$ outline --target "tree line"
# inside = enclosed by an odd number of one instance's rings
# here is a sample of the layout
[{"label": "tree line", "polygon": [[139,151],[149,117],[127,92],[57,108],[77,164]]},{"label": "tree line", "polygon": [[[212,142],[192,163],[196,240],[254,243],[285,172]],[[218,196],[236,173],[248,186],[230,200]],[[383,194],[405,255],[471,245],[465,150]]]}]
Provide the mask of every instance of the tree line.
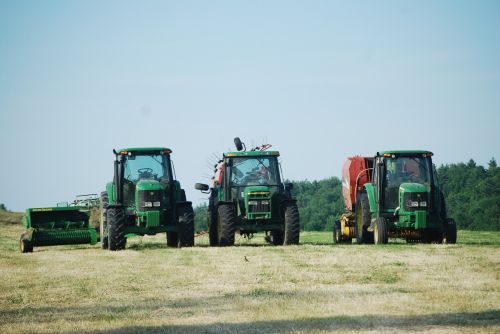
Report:
[{"label": "tree line", "polygon": [[[454,218],[459,229],[500,231],[500,168],[493,157],[486,168],[475,163],[472,159],[467,163],[445,164],[437,168],[438,178],[446,200],[448,216]],[[293,182],[294,186],[293,192],[298,204],[302,230],[309,231],[332,231],[333,222],[344,212],[344,208],[341,190],[341,181],[337,176],[317,181],[310,181],[306,180]],[[195,231],[202,231],[207,230],[207,205],[203,204],[195,207]]]}]

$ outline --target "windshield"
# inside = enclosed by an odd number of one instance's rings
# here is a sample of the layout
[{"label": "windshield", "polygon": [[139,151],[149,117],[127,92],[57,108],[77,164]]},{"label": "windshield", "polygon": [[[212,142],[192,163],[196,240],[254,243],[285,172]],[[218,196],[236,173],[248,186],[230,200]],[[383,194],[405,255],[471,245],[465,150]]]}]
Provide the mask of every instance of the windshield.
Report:
[{"label": "windshield", "polygon": [[129,181],[136,183],[141,179],[168,180],[169,176],[168,161],[167,155],[155,154],[148,154],[146,155],[134,155],[126,156],[124,163],[124,178]]},{"label": "windshield", "polygon": [[430,159],[423,157],[397,157],[393,158],[387,158],[384,162],[386,167],[385,190],[385,206],[391,208],[396,208],[398,205],[398,198],[399,188],[402,183],[418,183],[426,186],[427,190],[430,191],[431,182],[430,169]]},{"label": "windshield", "polygon": [[395,158],[389,158],[385,160],[387,174],[387,185],[393,187],[397,185],[398,187],[402,183],[419,183],[425,185],[430,191],[430,172],[428,159],[423,157],[397,157]]},{"label": "windshield", "polygon": [[231,182],[231,186],[264,185],[277,185],[279,179],[278,166],[276,157],[246,157],[244,158],[232,158],[232,165],[230,178]]}]

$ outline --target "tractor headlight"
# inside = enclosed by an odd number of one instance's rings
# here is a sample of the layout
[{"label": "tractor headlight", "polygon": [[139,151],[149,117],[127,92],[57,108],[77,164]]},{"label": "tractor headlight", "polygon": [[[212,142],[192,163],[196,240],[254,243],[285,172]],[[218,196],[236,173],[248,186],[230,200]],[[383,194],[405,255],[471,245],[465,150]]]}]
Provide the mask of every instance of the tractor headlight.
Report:
[{"label": "tractor headlight", "polygon": [[419,206],[419,202],[417,201],[411,201],[411,207],[418,207]]},{"label": "tractor headlight", "polygon": [[251,205],[256,205],[259,203],[256,201],[248,201],[248,204]]},{"label": "tractor headlight", "polygon": [[156,207],[160,207],[161,204],[160,201],[155,201],[154,203],[153,201],[153,206]]},{"label": "tractor headlight", "polygon": [[151,202],[144,202],[144,207],[152,207],[153,205],[153,203]]},{"label": "tractor headlight", "polygon": [[421,203],[420,201],[420,206],[422,207],[426,207],[427,206],[427,202],[426,201],[422,201]]}]

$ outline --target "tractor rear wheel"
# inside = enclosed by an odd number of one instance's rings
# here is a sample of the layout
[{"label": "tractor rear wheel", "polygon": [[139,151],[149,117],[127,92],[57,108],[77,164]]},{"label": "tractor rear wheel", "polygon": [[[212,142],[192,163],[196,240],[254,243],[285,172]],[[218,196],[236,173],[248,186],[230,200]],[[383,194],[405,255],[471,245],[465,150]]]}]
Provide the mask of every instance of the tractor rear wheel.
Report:
[{"label": "tractor rear wheel", "polygon": [[356,239],[358,244],[369,243],[374,243],[373,237],[374,239],[373,233],[367,230],[371,223],[371,215],[369,205],[368,197],[366,193],[359,193],[357,197],[355,212],[356,218]]},{"label": "tractor rear wheel", "polygon": [[20,242],[20,251],[23,253],[28,253],[33,252],[33,245],[32,241],[27,240],[25,239],[21,239]]},{"label": "tractor rear wheel", "polygon": [[285,207],[284,215],[285,219],[284,245],[295,245],[299,244],[300,232],[300,226],[299,213],[298,208],[296,204],[290,204]]},{"label": "tractor rear wheel", "polygon": [[442,241],[447,244],[456,244],[457,238],[457,229],[455,221],[453,219],[449,218],[446,222],[444,234],[445,238],[446,239]]},{"label": "tractor rear wheel", "polygon": [[167,245],[169,247],[178,247],[178,236],[177,232],[168,232],[166,233]]},{"label": "tractor rear wheel", "polygon": [[375,223],[373,235],[374,237],[374,243],[377,244],[387,244],[388,242],[388,233],[386,220],[382,217],[380,217],[376,219],[376,223]]},{"label": "tractor rear wheel", "polygon": [[194,246],[194,214],[193,209],[191,205],[183,206],[178,208],[178,247],[190,247]]},{"label": "tractor rear wheel", "polygon": [[101,207],[100,232],[100,236],[101,248],[103,249],[107,249],[109,248],[108,237],[107,226],[107,222],[106,211],[109,204],[109,199],[107,191],[104,191],[100,193],[101,199]]},{"label": "tractor rear wheel", "polygon": [[113,251],[125,249],[126,244],[125,230],[126,226],[126,218],[124,212],[122,208],[112,207],[108,207],[107,212],[108,238],[108,242],[109,250]]},{"label": "tractor rear wheel", "polygon": [[231,204],[220,204],[218,208],[217,230],[218,234],[218,246],[233,246],[235,239],[235,215],[233,207]]}]

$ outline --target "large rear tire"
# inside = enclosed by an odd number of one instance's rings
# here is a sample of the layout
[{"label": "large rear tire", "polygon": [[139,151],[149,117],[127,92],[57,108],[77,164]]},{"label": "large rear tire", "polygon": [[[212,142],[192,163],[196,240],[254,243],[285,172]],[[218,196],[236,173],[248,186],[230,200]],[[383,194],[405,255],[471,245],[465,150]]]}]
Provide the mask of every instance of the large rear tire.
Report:
[{"label": "large rear tire", "polygon": [[193,209],[191,205],[187,205],[179,207],[177,212],[178,216],[178,247],[190,247],[194,246],[194,214]]},{"label": "large rear tire", "polygon": [[388,242],[388,233],[387,224],[386,220],[382,217],[378,217],[376,221],[374,228],[373,236],[375,245],[376,244],[387,244]]},{"label": "large rear tire", "polygon": [[374,241],[373,232],[370,232],[367,230],[371,223],[371,215],[369,205],[368,197],[366,193],[358,193],[355,212],[356,216],[356,239],[358,244],[369,243],[373,243]]},{"label": "large rear tire", "polygon": [[103,191],[100,195],[101,198],[100,203],[101,216],[100,223],[100,236],[101,248],[104,249],[108,249],[109,247],[108,237],[107,224],[107,213],[106,215],[107,208],[109,204],[109,199],[107,191]]},{"label": "large rear tire", "polygon": [[300,234],[300,225],[299,212],[298,208],[296,204],[290,204],[285,207],[284,216],[285,220],[284,245],[295,245],[299,244]]},{"label": "large rear tire", "polygon": [[125,249],[126,243],[125,231],[126,225],[126,218],[124,212],[122,208],[112,207],[108,207],[107,212],[108,238],[108,242],[109,250],[114,251]]},{"label": "large rear tire", "polygon": [[220,204],[218,208],[217,233],[218,231],[218,246],[233,246],[235,239],[235,215],[233,207],[231,204]]},{"label": "large rear tire", "polygon": [[443,240],[444,243],[449,244],[456,244],[457,238],[457,229],[456,224],[454,220],[450,218],[446,219],[445,230],[444,236],[445,234],[445,240]]}]

